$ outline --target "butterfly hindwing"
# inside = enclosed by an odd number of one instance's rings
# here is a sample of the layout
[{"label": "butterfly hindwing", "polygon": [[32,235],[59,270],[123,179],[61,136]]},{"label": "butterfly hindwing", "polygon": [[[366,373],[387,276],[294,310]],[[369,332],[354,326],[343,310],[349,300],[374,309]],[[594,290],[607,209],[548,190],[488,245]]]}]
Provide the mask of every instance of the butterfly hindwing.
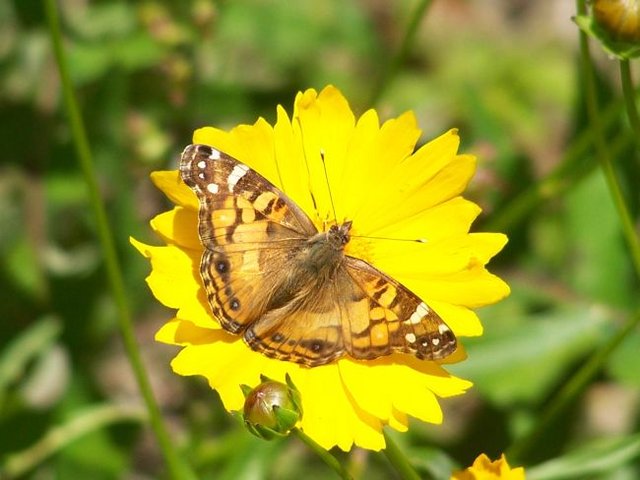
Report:
[{"label": "butterfly hindwing", "polygon": [[435,360],[444,358],[455,351],[457,342],[453,333],[435,311],[404,286],[360,259],[345,257],[346,269],[350,277],[363,293],[367,307],[366,321],[360,321],[360,325],[352,330],[346,349],[355,358],[369,359],[395,352],[411,353],[422,359]]}]

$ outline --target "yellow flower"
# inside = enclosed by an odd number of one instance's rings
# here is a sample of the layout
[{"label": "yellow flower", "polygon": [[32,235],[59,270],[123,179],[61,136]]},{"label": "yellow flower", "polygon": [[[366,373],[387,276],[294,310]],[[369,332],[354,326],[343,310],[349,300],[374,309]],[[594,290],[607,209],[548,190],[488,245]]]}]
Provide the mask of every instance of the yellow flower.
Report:
[{"label": "yellow flower", "polygon": [[[475,171],[475,157],[457,154],[459,138],[453,129],[412,153],[421,133],[411,112],[380,125],[377,113],[371,109],[356,119],[343,95],[331,85],[318,93],[312,89],[297,95],[292,119],[278,106],[275,127],[260,118],[254,125],[241,125],[228,132],[209,127],[196,130],[193,141],[220,149],[256,170],[291,197],[322,230],[324,220],[334,218],[329,187],[338,219],[353,219],[352,238],[345,253],[363,259],[404,284],[437,312],[458,337],[481,335],[482,327],[472,308],[496,302],[510,293],[507,285],[483,267],[507,243],[504,234],[467,233],[480,208],[460,196]],[[463,394],[472,384],[447,373],[438,362],[422,361],[410,355],[395,354],[371,361],[356,361],[348,357],[314,368],[272,359],[251,350],[240,337],[224,331],[210,313],[198,270],[202,250],[197,231],[197,199],[175,171],[153,172],[152,180],[177,206],[151,220],[152,228],[167,244],[156,248],[131,240],[138,250],[151,261],[152,271],[147,280],[154,295],[166,306],[177,309],[176,317],[162,327],[156,337],[158,341],[183,346],[171,365],[178,375],[204,375],[230,412],[242,409],[244,398],[239,385],[257,386],[261,374],[283,383],[287,372],[300,392],[304,414],[298,426],[323,447],[349,450],[353,444],[376,451],[385,447],[382,429],[386,424],[399,431],[407,431],[409,416],[431,423],[442,423],[442,413],[437,398]],[[446,362],[458,361],[466,357],[461,346]],[[324,152],[326,175],[319,155],[305,157],[305,152]],[[424,242],[401,242],[362,237],[422,240]],[[315,193],[315,207],[310,198],[309,190]]]},{"label": "yellow flower", "polygon": [[477,457],[472,466],[463,471],[456,472],[452,475],[451,480],[525,480],[525,473],[523,467],[511,468],[508,464],[504,455],[499,459],[492,462],[484,453]]}]

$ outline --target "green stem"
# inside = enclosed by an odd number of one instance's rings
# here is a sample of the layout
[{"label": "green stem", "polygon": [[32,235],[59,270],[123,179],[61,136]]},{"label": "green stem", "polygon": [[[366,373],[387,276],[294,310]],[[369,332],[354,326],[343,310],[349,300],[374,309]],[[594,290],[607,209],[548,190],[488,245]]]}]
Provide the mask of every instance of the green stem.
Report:
[{"label": "green stem", "polygon": [[[613,165],[610,153],[607,147],[605,136],[600,116],[593,66],[591,60],[588,36],[580,29],[580,45],[582,76],[584,83],[588,117],[594,132],[594,141],[596,148],[596,153],[606,180],[611,196],[620,218],[624,236],[628,244],[632,260],[636,273],[640,279],[640,239],[636,233],[634,224],[620,187]],[[578,14],[584,14],[586,10],[584,0],[578,0]]]},{"label": "green stem", "polygon": [[[586,155],[588,150],[593,144],[594,133],[590,127],[582,132],[567,150],[558,166],[546,176],[538,181],[533,183],[526,189],[511,200],[488,220],[484,228],[489,231],[511,231],[538,205],[545,200],[555,197],[568,190],[598,165],[596,160],[591,161]],[[608,128],[617,118],[623,103],[619,101],[609,105],[603,115],[603,127]],[[630,139],[628,135],[622,133],[611,142],[611,154],[616,154],[628,146]]]},{"label": "green stem", "polygon": [[407,480],[420,480],[421,477],[418,474],[402,451],[387,432],[383,430],[386,446],[383,452],[389,461],[399,474],[402,479]]},{"label": "green stem", "polygon": [[640,142],[640,118],[635,101],[635,94],[628,60],[624,59],[619,62],[621,82],[625,104],[630,124],[634,132],[636,141]]},{"label": "green stem", "polygon": [[144,368],[135,339],[129,305],[126,295],[120,267],[105,208],[100,195],[89,144],[70,76],[67,59],[62,43],[62,38],[56,0],[43,0],[46,12],[55,56],[60,76],[64,100],[78,161],[87,186],[90,202],[97,225],[97,234],[102,248],[108,281],[117,307],[119,324],[126,352],[150,417],[150,422],[168,466],[172,478],[179,479],[195,478],[188,468],[183,464],[170,440]]},{"label": "green stem", "polygon": [[534,445],[539,436],[552,425],[555,420],[578,395],[583,391],[585,387],[598,373],[609,357],[629,334],[640,326],[640,311],[628,319],[622,328],[612,339],[593,355],[589,359],[570,379],[553,398],[545,409],[533,430],[513,444],[506,454],[511,464],[521,463],[521,461]]},{"label": "green stem", "polygon": [[388,64],[372,93],[369,106],[375,106],[385,92],[394,77],[407,56],[410,48],[413,42],[419,26],[424,16],[426,11],[431,4],[433,0],[421,0],[411,18],[404,35],[400,48]]},{"label": "green stem", "polygon": [[318,455],[324,463],[334,470],[340,477],[346,480],[353,480],[352,475],[340,464],[338,460],[325,449],[319,445],[312,439],[301,431],[300,429],[296,428],[293,431],[306,445]]}]

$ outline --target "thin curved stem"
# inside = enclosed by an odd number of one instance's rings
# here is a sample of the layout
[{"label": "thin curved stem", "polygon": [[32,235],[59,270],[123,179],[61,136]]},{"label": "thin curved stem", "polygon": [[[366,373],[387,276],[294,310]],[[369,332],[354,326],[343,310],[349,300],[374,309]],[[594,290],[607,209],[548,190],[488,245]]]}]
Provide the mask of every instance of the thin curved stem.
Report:
[{"label": "thin curved stem", "polygon": [[353,480],[352,476],[343,465],[342,466],[336,458],[312,439],[301,431],[300,429],[296,428],[293,431],[305,444],[319,456],[323,462],[337,473],[342,479],[349,480]]},{"label": "thin curved stem", "polygon": [[420,480],[420,476],[413,467],[402,451],[385,430],[383,432],[386,444],[386,446],[383,452],[403,480]]},{"label": "thin curved stem", "polygon": [[[580,30],[580,47],[582,74],[584,83],[588,117],[594,132],[594,141],[596,149],[596,153],[604,175],[613,201],[619,216],[624,236],[628,245],[634,267],[638,278],[640,278],[640,239],[637,234],[630,212],[625,200],[613,166],[612,158],[606,142],[600,115],[594,74],[589,47],[589,41],[587,35]],[[578,14],[584,14],[586,10],[583,0],[578,0]]]},{"label": "thin curved stem", "polygon": [[97,233],[104,258],[108,281],[118,312],[119,325],[127,355],[148,411],[151,425],[162,451],[172,478],[177,479],[190,479],[195,477],[180,459],[170,439],[154,396],[135,340],[129,304],[125,291],[121,270],[105,208],[99,192],[91,151],[83,121],[70,77],[66,54],[63,47],[58,11],[55,0],[43,0],[45,8],[54,52],[60,76],[65,106],[79,165],[87,185],[90,202],[97,227]]},{"label": "thin curved stem", "polygon": [[640,116],[638,112],[635,100],[635,94],[633,86],[633,82],[630,71],[629,60],[625,59],[619,61],[620,73],[623,94],[626,108],[630,124],[634,132],[636,141],[640,147]]},{"label": "thin curved stem", "polygon": [[407,56],[416,34],[421,21],[433,0],[421,0],[411,17],[401,44],[398,50],[386,67],[371,95],[369,106],[375,106],[385,92],[394,77]]}]

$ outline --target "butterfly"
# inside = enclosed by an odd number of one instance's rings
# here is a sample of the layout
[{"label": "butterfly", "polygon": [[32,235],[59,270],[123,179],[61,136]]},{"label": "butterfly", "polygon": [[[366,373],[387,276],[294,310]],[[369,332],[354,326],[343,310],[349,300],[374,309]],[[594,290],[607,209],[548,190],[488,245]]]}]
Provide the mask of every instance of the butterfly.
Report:
[{"label": "butterfly", "polygon": [[363,260],[345,254],[345,247],[350,241],[351,221],[332,224],[320,232],[302,209],[283,192],[258,173],[229,155],[207,145],[188,145],[182,154],[179,170],[183,182],[195,192],[199,202],[198,231],[203,250],[200,265],[200,274],[212,314],[226,331],[242,336],[250,348],[269,357],[313,367],[329,363],[346,355],[358,360],[370,360],[396,352],[404,352],[426,360],[441,360],[456,350],[456,337],[434,310],[403,285]]}]

